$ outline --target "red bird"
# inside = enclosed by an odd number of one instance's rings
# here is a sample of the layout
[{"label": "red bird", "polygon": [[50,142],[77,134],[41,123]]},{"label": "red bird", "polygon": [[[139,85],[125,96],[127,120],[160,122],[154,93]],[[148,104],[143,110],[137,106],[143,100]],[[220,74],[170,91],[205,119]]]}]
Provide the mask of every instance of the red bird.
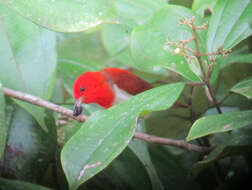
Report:
[{"label": "red bird", "polygon": [[84,103],[88,104],[91,103],[96,103],[105,108],[108,108],[115,104],[127,99],[132,96],[152,88],[150,84],[143,80],[133,73],[129,71],[124,69],[114,68],[106,68],[96,72],[86,72],[79,76],[76,80],[73,86],[73,93],[76,100],[74,107],[74,116],[77,116],[81,114],[82,110],[81,104]]}]

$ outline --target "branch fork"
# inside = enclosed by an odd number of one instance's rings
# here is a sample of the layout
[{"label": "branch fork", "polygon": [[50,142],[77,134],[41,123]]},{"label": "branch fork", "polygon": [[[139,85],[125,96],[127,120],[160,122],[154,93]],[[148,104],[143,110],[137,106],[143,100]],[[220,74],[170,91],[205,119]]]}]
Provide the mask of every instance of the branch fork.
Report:
[{"label": "branch fork", "polygon": [[[183,56],[189,60],[188,63],[190,63],[190,59],[195,59],[195,56],[198,62],[203,76],[201,78],[203,82],[207,87],[208,96],[210,101],[213,102],[218,112],[218,113],[222,113],[219,104],[216,99],[215,95],[212,88],[210,84],[210,80],[214,67],[216,64],[216,57],[217,55],[226,56],[232,51],[230,50],[224,50],[220,45],[215,52],[201,52],[199,46],[198,38],[197,33],[198,30],[206,30],[209,23],[205,23],[199,26],[195,26],[195,17],[190,18],[192,19],[180,19],[180,25],[185,25],[189,26],[192,30],[193,34],[193,36],[186,40],[180,40],[177,42],[170,41],[167,37],[164,45],[171,45],[175,47],[176,48],[174,52]],[[190,44],[194,42],[195,48],[195,50],[194,50],[185,46],[188,44]],[[207,56],[210,63],[210,65],[206,62],[201,61],[203,56]],[[179,51],[176,49],[179,48]]]}]

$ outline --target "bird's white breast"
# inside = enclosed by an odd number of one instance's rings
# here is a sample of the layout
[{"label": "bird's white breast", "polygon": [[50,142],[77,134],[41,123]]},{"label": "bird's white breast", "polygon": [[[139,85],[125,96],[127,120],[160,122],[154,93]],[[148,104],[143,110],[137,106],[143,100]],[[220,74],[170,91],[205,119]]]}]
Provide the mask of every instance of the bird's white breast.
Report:
[{"label": "bird's white breast", "polygon": [[132,95],[121,89],[115,84],[113,84],[113,90],[115,93],[115,98],[113,104],[113,105],[121,102],[122,101],[129,99],[131,96],[132,98]]}]

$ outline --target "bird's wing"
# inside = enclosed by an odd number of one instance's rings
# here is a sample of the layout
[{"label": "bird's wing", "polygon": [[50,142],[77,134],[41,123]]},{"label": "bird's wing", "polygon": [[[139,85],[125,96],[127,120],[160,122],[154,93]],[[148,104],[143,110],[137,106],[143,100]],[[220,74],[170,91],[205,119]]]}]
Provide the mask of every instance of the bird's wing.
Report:
[{"label": "bird's wing", "polygon": [[109,81],[115,84],[121,89],[125,91],[129,94],[130,94],[134,95],[150,89],[153,87],[147,82],[143,80],[133,73],[129,71],[124,69],[114,68],[107,68],[103,70],[102,71],[102,72],[107,79]]}]

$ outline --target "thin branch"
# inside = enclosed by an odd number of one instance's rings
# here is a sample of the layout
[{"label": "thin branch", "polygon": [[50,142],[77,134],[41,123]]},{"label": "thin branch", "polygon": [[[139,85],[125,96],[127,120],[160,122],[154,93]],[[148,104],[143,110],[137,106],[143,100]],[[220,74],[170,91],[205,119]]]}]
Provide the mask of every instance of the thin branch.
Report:
[{"label": "thin branch", "polygon": [[[69,117],[78,121],[83,122],[87,119],[87,116],[83,115],[76,117],[73,116],[73,111],[63,107],[44,100],[40,98],[35,96],[10,89],[6,88],[3,88],[3,91],[6,96],[9,96],[29,103],[57,112],[61,114]],[[160,144],[164,144],[173,146],[185,149],[189,151],[192,151],[205,153],[210,151],[215,147],[202,147],[188,143],[187,143],[183,140],[176,140],[167,138],[163,138],[142,133],[136,132],[134,136],[136,138],[152,143]]]},{"label": "thin branch", "polygon": [[207,77],[203,64],[201,58],[199,45],[197,35],[197,30],[196,32],[197,28],[194,25],[195,17],[193,17],[190,22],[190,25],[192,29],[194,38],[193,37],[194,41],[195,47],[196,48],[195,55],[198,60],[200,67],[204,77],[205,78]]},{"label": "thin branch", "polygon": [[180,102],[175,102],[174,105],[174,107],[183,108],[188,108],[188,105],[184,103]]},{"label": "thin branch", "polygon": [[49,109],[62,114],[79,121],[82,122],[84,122],[87,118],[87,116],[83,115],[76,117],[73,116],[73,111],[58,105],[52,103],[44,100],[40,98],[35,96],[10,89],[6,88],[3,88],[3,91],[5,95],[18,99],[24,101],[28,102],[35,105]]},{"label": "thin branch", "polygon": [[183,149],[190,151],[206,153],[206,152],[210,152],[213,148],[214,147],[203,147],[196,145],[188,143],[187,143],[183,140],[178,140],[167,138],[163,138],[151,135],[145,134],[146,133],[135,132],[134,137],[145,141],[148,142],[156,144],[160,144],[169,145],[182,148]]},{"label": "thin branch", "polygon": [[[206,84],[210,95],[213,101],[218,112],[218,113],[222,113],[220,106],[219,106],[214,93],[210,84],[209,80],[209,74],[207,74],[203,65],[202,59],[201,58],[202,56],[200,51],[198,39],[197,34],[197,30],[198,28],[194,25],[195,17],[191,17],[193,18],[190,20],[182,20],[182,24],[186,24],[190,26],[192,29],[194,38],[193,38],[196,50],[195,53],[195,55],[199,63],[201,70],[203,74],[203,79],[205,83]],[[223,49],[219,48],[218,47],[218,52],[219,52]]]},{"label": "thin branch", "polygon": [[208,90],[212,99],[215,106],[219,114],[223,113],[222,112],[216,98],[212,89],[209,81],[206,81],[206,84],[208,88]]},{"label": "thin branch", "polygon": [[197,86],[202,86],[206,84],[203,82],[187,82],[186,85],[190,86],[194,86],[192,87]]}]

